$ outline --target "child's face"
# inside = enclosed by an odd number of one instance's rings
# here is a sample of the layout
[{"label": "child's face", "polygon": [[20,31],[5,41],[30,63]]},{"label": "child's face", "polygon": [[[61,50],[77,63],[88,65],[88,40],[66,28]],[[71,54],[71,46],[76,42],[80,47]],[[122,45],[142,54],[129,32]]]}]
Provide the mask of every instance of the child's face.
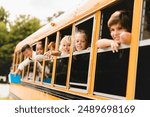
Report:
[{"label": "child's face", "polygon": [[76,51],[80,51],[86,49],[86,44],[87,44],[84,34],[78,33],[75,35],[75,47]]},{"label": "child's face", "polygon": [[69,54],[70,50],[70,43],[69,43],[65,41],[64,40],[61,44],[62,48],[61,50],[63,54],[64,53]]},{"label": "child's face", "polygon": [[127,29],[123,28],[120,24],[115,24],[110,27],[110,32],[111,36],[113,39],[114,40],[120,42],[120,34],[123,32],[127,32]]},{"label": "child's face", "polygon": [[39,54],[43,54],[43,48],[41,44],[37,44],[36,47],[36,52],[39,56]]},{"label": "child's face", "polygon": [[32,57],[32,49],[26,49],[23,53],[24,56],[28,58],[28,57]]}]

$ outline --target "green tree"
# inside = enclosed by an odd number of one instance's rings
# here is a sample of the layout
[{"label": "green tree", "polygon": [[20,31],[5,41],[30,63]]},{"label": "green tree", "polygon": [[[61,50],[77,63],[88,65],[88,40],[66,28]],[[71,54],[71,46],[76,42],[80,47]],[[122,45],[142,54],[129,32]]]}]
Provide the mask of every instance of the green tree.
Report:
[{"label": "green tree", "polygon": [[7,11],[2,7],[0,7],[0,21],[7,23],[8,22],[8,18],[9,14],[8,11]]},{"label": "green tree", "polygon": [[10,30],[10,36],[11,40],[9,40],[15,44],[16,47],[16,44],[24,39],[28,36],[33,33],[41,27],[40,20],[36,18],[33,18],[29,15],[21,15],[14,21],[14,25],[11,25],[10,28],[11,32]]},{"label": "green tree", "polygon": [[41,27],[40,20],[36,18],[34,18],[29,15],[19,15],[21,16],[17,17],[13,24],[10,24],[10,31],[8,31],[7,24],[4,20],[0,22],[0,75],[4,75],[9,73],[10,69],[9,71],[12,61],[12,57],[14,50],[15,47],[18,43],[19,42],[25,39],[25,38],[33,33]]},{"label": "green tree", "polygon": [[8,31],[6,27],[6,23],[5,23],[1,21],[0,22],[0,47],[5,44],[8,40]]}]

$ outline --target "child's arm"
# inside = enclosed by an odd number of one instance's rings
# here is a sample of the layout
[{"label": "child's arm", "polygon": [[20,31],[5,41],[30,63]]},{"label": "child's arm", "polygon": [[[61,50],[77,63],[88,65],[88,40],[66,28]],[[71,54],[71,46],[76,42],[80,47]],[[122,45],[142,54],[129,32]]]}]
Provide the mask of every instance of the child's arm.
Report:
[{"label": "child's arm", "polygon": [[97,48],[103,49],[111,46],[111,44],[113,41],[114,40],[105,39],[101,39],[99,40],[98,40],[96,44],[97,46]]},{"label": "child's arm", "polygon": [[17,67],[17,69],[14,73],[14,75],[21,73],[20,72],[20,71]]},{"label": "child's arm", "polygon": [[26,59],[21,63],[19,65],[17,69],[14,73],[14,74],[18,74],[21,70],[22,71],[24,67],[28,65],[31,61],[31,59],[30,61],[28,57],[27,59]]},{"label": "child's arm", "polygon": [[45,53],[45,57],[46,55],[49,59],[50,57],[51,56],[60,56],[61,54],[61,52],[59,51],[49,51]]},{"label": "child's arm", "polygon": [[97,46],[97,48],[104,49],[110,47],[112,48],[113,53],[116,52],[118,52],[118,47],[120,46],[119,43],[113,40],[107,39],[102,39],[98,40],[96,44]]},{"label": "child's arm", "polygon": [[61,52],[59,51],[51,51],[51,55],[56,56],[60,56],[61,54]]},{"label": "child's arm", "polygon": [[120,41],[121,43],[129,45],[131,41],[131,33],[129,32],[124,32],[122,33],[121,33],[120,37]]}]

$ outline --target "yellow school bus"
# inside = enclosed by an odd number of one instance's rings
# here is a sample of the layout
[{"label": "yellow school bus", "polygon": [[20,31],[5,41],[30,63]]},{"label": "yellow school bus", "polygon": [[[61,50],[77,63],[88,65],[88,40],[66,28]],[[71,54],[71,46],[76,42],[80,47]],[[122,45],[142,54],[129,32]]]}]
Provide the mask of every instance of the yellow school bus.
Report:
[{"label": "yellow school bus", "polygon": [[[55,50],[59,50],[59,44],[62,38],[66,35],[71,35],[71,41],[70,54],[65,56],[56,57],[52,60],[48,60],[44,59],[41,63],[42,67],[42,74],[38,75],[37,66],[37,62],[36,60],[31,64],[24,68],[24,69],[21,73],[22,84],[18,85],[11,84],[10,92],[21,99],[89,99],[100,99],[104,100],[115,99],[125,99],[129,100],[136,99],[142,99],[140,100],[150,99],[150,93],[146,91],[150,88],[150,74],[149,70],[150,62],[150,56],[149,52],[150,46],[150,23],[148,19],[150,18],[150,0],[88,0],[84,5],[80,6],[73,11],[65,13],[65,14],[44,26],[40,29],[26,38],[17,45],[14,52],[13,65],[13,71],[15,71],[19,63],[25,59],[21,52],[21,48],[26,44],[30,44],[35,52],[36,44],[39,40],[45,45],[44,51],[47,52],[48,50],[47,45],[52,41],[56,42],[56,46]],[[131,37],[132,37],[130,45],[121,45],[118,53],[112,53],[111,48],[105,49],[97,49],[96,44],[97,40],[103,38],[110,38],[110,34],[109,30],[107,26],[107,22],[111,14],[118,10],[129,10],[132,14],[132,26]],[[88,32],[89,40],[91,49],[78,52],[73,51],[74,36],[76,29],[83,29]],[[45,72],[47,66],[50,70],[49,80],[45,81]]]}]

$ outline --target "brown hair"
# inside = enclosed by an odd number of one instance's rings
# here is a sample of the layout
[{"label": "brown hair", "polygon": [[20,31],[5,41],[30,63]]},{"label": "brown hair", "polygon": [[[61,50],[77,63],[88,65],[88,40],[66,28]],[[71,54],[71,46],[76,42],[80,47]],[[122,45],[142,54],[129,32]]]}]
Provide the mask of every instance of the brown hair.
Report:
[{"label": "brown hair", "polygon": [[28,44],[27,44],[23,46],[21,50],[21,52],[23,52],[27,49],[31,49],[31,46]]},{"label": "brown hair", "polygon": [[119,23],[123,28],[127,29],[128,32],[131,32],[132,19],[131,14],[130,12],[122,10],[118,11],[117,11],[113,13],[108,21],[108,25],[109,29],[111,26]]},{"label": "brown hair", "polygon": [[48,49],[51,49],[51,47],[55,48],[55,42],[53,41],[48,44]]},{"label": "brown hair", "polygon": [[83,34],[86,41],[86,49],[89,45],[89,41],[87,33],[85,30],[80,29],[76,31],[78,32],[75,33],[75,35],[79,33],[79,34]]}]

